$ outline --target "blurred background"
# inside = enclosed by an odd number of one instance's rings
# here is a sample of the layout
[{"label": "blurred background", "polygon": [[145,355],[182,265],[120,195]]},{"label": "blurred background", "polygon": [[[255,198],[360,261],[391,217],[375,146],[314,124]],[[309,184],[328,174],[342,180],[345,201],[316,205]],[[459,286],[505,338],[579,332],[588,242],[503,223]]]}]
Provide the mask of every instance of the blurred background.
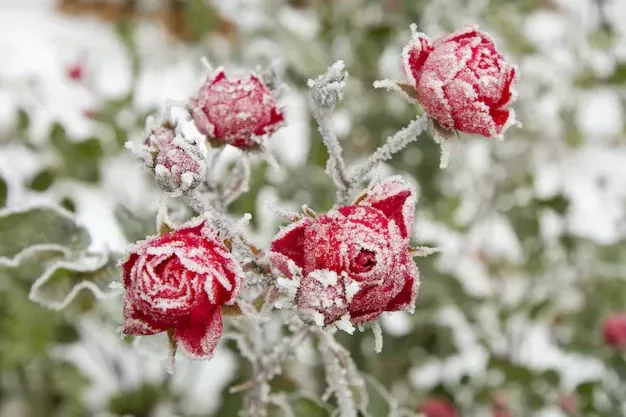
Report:
[{"label": "blurred background", "polygon": [[[359,161],[414,117],[417,110],[392,93],[373,89],[372,82],[381,78],[403,79],[399,53],[410,37],[410,22],[433,38],[473,22],[493,35],[506,58],[520,67],[519,99],[514,107],[524,128],[511,128],[502,143],[468,136],[454,152],[448,169],[439,170],[439,148],[427,132],[380,170],[380,177],[397,172],[418,186],[419,198],[414,244],[442,246],[446,253],[417,260],[423,278],[415,314],[397,313],[383,315],[384,349],[375,355],[371,332],[339,336],[363,372],[369,375],[372,416],[387,416],[394,402],[412,411],[431,400],[450,402],[464,416],[626,416],[626,352],[607,343],[602,333],[605,319],[626,311],[626,0],[0,0],[0,207],[11,209],[42,203],[61,206],[75,214],[89,236],[88,251],[122,253],[128,243],[154,233],[154,218],[162,193],[123,144],[128,140],[142,140],[146,116],[159,111],[168,100],[184,100],[196,92],[205,75],[201,56],[236,73],[279,60],[290,88],[281,98],[289,124],[271,139],[269,147],[282,165],[278,172],[259,159],[253,165],[251,190],[231,206],[233,214],[253,213],[251,238],[265,247],[282,221],[265,206],[265,201],[293,209],[305,204],[320,212],[334,204],[334,189],[324,170],[327,155],[308,110],[306,82],[341,58],[350,74],[344,101],[333,119],[349,163]],[[122,320],[120,298],[97,301],[86,291],[58,312],[41,307],[27,298],[34,282],[46,269],[42,259],[23,259],[0,263],[0,417],[89,416],[236,416],[243,394],[228,394],[228,388],[247,379],[249,367],[229,342],[224,340],[212,362],[182,363],[171,379],[160,360],[143,355],[115,333]],[[305,354],[272,384],[275,389],[319,398],[324,389],[320,365]],[[0,222],[0,248],[23,241],[19,227],[49,228],[52,222],[36,217],[7,221],[6,211]],[[302,396],[293,406],[297,417],[330,416],[323,406]],[[48,288],[51,297],[68,292],[77,273],[68,272]],[[226,173],[238,150],[228,150],[217,172]],[[104,274],[110,282],[118,277],[112,265]]]}]

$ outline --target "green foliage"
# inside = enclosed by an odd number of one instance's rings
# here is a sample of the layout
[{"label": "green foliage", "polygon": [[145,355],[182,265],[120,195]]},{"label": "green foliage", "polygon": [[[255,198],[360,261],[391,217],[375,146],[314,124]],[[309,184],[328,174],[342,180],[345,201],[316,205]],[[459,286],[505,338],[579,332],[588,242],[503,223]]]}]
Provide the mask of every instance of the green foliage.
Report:
[{"label": "green foliage", "polygon": [[64,161],[63,165],[67,175],[76,179],[87,182],[95,182],[99,181],[100,175],[99,161],[102,157],[104,153],[101,145],[99,139],[94,137],[78,142],[70,141],[63,126],[57,123],[52,126],[50,134],[50,141],[52,145],[57,151]]},{"label": "green foliage", "polygon": [[37,245],[56,245],[65,247],[71,250],[84,250],[91,241],[86,230],[76,224],[75,220],[66,213],[53,208],[43,207],[36,207],[23,211],[14,211],[8,210],[0,213],[0,258],[13,258],[25,249]]},{"label": "green foliage", "polygon": [[4,207],[6,204],[7,199],[8,195],[8,186],[5,180],[1,177],[0,178],[0,208]]}]

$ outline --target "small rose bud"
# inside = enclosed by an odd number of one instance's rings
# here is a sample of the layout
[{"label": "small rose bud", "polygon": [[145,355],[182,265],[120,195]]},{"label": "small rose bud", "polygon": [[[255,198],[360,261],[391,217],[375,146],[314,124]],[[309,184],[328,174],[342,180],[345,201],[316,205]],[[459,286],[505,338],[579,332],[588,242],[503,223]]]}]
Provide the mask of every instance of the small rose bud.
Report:
[{"label": "small rose bud", "polygon": [[274,237],[271,246],[270,258],[274,267],[293,280],[294,274],[302,277],[295,299],[298,308],[319,317],[321,314],[323,324],[327,325],[335,322],[349,312],[351,324],[364,323],[374,319],[386,311],[412,310],[416,298],[419,282],[418,269],[409,253],[409,236],[412,229],[416,201],[415,190],[397,176],[375,186],[359,199],[357,204],[346,206],[315,217],[305,217],[285,228]]},{"label": "small rose bud", "polygon": [[208,78],[200,89],[196,97],[191,99],[188,106],[198,130],[209,138],[213,144],[223,145],[228,144],[241,148],[252,149],[257,148],[263,138],[273,133],[284,124],[284,116],[275,99],[270,89],[266,87],[260,78],[253,74],[243,78],[228,79],[223,69],[218,69],[216,73]]},{"label": "small rose bud", "polygon": [[125,290],[123,335],[150,335],[169,330],[175,342],[189,357],[196,359],[207,359],[211,357],[222,332],[222,307],[235,301],[243,279],[243,272],[219,238],[211,229],[204,218],[198,217],[185,224],[175,231],[158,236],[150,237],[131,246],[128,254],[121,264],[123,285]]},{"label": "small rose bud", "polygon": [[84,80],[85,75],[85,71],[84,64],[81,62],[74,64],[67,68],[67,72],[66,73],[68,78],[72,79],[71,80],[79,82]]},{"label": "small rose bud", "polygon": [[456,408],[449,400],[442,398],[434,398],[427,401],[418,408],[418,412],[423,413],[425,417],[459,417],[459,414]]},{"label": "small rose bud", "polygon": [[559,396],[558,401],[558,405],[560,409],[564,412],[568,414],[575,414],[578,410],[579,404],[579,400],[577,394],[572,393],[570,394],[564,394]]},{"label": "small rose bud", "polygon": [[181,137],[177,137],[175,132],[170,126],[163,126],[154,130],[145,142],[149,153],[144,158],[145,165],[153,169],[157,182],[164,191],[173,193],[188,191],[198,186],[204,177],[205,173],[205,165],[202,157],[202,153],[196,144],[190,143]]},{"label": "small rose bud", "polygon": [[414,31],[412,39],[403,50],[402,57],[403,69],[409,81],[417,91],[418,98],[424,109],[441,128],[450,131],[456,130],[467,133],[480,135],[490,138],[501,138],[504,131],[515,122],[514,110],[507,108],[517,97],[515,86],[517,79],[517,71],[515,67],[507,63],[497,50],[491,37],[474,26],[469,26],[432,42],[425,34]]},{"label": "small rose bud", "polygon": [[615,349],[626,349],[626,313],[619,313],[611,316],[606,319],[603,325],[603,334],[605,343],[609,346]]}]

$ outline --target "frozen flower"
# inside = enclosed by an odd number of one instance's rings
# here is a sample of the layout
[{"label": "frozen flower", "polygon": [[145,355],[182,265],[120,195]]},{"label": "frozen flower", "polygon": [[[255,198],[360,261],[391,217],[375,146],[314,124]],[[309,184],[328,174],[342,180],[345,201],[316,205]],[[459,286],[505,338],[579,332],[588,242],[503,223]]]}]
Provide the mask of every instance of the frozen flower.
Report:
[{"label": "frozen flower", "polygon": [[167,125],[156,128],[145,142],[147,149],[144,159],[145,164],[153,170],[158,184],[166,192],[175,193],[185,192],[198,186],[204,177],[206,168],[202,156],[202,152],[195,144],[191,143],[180,137],[177,138],[174,130]]},{"label": "frozen flower", "polygon": [[605,343],[609,346],[616,349],[626,349],[626,313],[618,313],[620,314],[615,314],[609,317],[604,321],[603,328],[603,334]]},{"label": "frozen flower", "polygon": [[67,77],[72,80],[75,81],[79,82],[84,80],[85,76],[85,67],[83,62],[78,62],[74,64],[67,68],[66,73]]},{"label": "frozen flower", "polygon": [[320,318],[321,324],[330,324],[349,314],[351,324],[363,323],[374,319],[385,311],[412,310],[419,285],[418,270],[409,252],[409,237],[413,223],[416,200],[414,189],[398,177],[393,177],[369,190],[352,205],[345,206],[314,218],[308,217],[291,224],[276,235],[272,241],[270,257],[275,268],[291,278],[301,277],[300,286],[296,295],[295,302],[298,308]]},{"label": "frozen flower", "polygon": [[491,37],[474,26],[469,26],[432,42],[425,34],[414,31],[412,39],[405,47],[402,54],[403,69],[409,81],[416,90],[420,103],[440,128],[449,131],[457,130],[466,133],[482,135],[489,138],[501,138],[504,131],[516,121],[514,111],[508,107],[516,98],[515,86],[517,78],[517,68],[506,62],[497,50]]},{"label": "frozen flower", "polygon": [[123,335],[150,335],[169,330],[178,346],[190,357],[196,359],[210,358],[222,333],[221,305],[233,303],[241,286],[243,273],[224,244],[209,227],[204,218],[198,216],[175,231],[138,242],[130,248],[129,254],[122,263],[123,285],[125,289]]},{"label": "frozen flower", "polygon": [[442,398],[434,398],[429,400],[424,403],[418,408],[418,412],[423,413],[425,417],[459,417],[459,413],[453,404],[449,400]]},{"label": "frozen flower", "polygon": [[215,74],[211,75],[200,89],[196,97],[190,99],[189,108],[198,130],[209,138],[213,144],[229,144],[241,148],[257,148],[264,137],[273,133],[284,124],[284,116],[276,101],[271,90],[265,86],[261,79],[253,74],[243,78],[229,79],[223,69],[218,69]]},{"label": "frozen flower", "polygon": [[574,393],[564,394],[559,396],[558,401],[558,405],[560,409],[564,412],[568,414],[575,414],[579,407],[579,402],[578,395]]}]

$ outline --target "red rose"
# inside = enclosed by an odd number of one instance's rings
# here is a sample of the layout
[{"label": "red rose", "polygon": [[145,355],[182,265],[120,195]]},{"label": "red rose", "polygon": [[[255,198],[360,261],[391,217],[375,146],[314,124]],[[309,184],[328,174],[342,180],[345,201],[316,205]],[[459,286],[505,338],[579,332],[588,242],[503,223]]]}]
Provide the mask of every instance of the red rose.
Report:
[{"label": "red rose", "polygon": [[616,349],[626,349],[626,313],[620,313],[611,316],[604,321],[603,328],[603,334],[605,343],[609,346]]},{"label": "red rose", "polygon": [[403,70],[416,91],[420,102],[428,114],[444,129],[482,135],[491,138],[500,138],[505,130],[515,122],[514,111],[506,107],[516,99],[515,85],[517,74],[516,68],[508,64],[497,50],[491,37],[474,26],[468,26],[454,33],[431,42],[425,34],[414,32],[412,39],[404,49],[402,55]]},{"label": "red rose", "polygon": [[259,139],[274,132],[284,124],[284,116],[272,93],[256,75],[252,74],[245,78],[229,79],[223,70],[219,69],[214,75],[209,77],[199,91],[197,97],[191,99],[189,107],[198,130],[215,142],[231,145],[242,148],[257,148]]},{"label": "red rose", "polygon": [[177,138],[174,130],[169,127],[160,127],[155,129],[145,142],[148,147],[150,154],[145,161],[146,165],[154,170],[155,176],[159,185],[167,192],[186,191],[196,187],[204,177],[205,169],[202,153],[198,147],[181,138]]},{"label": "red rose", "polygon": [[560,409],[564,412],[568,414],[575,414],[579,407],[579,401],[577,393],[571,393],[569,394],[563,394],[559,396],[558,401],[558,405]]},{"label": "red rose", "polygon": [[205,219],[198,217],[175,231],[138,242],[132,246],[126,260],[122,262],[123,284],[125,289],[123,334],[132,335],[150,335],[171,329],[178,346],[190,357],[196,359],[210,358],[222,333],[221,305],[234,303],[242,281],[243,273],[222,242],[208,226]]},{"label": "red rose", "polygon": [[270,255],[272,264],[290,278],[296,273],[302,277],[295,301],[299,309],[311,312],[319,318],[318,324],[331,324],[348,312],[352,323],[363,323],[374,319],[385,311],[395,311],[413,308],[419,284],[417,267],[409,254],[409,236],[413,223],[416,200],[414,189],[396,176],[370,189],[358,203],[337,209],[315,218],[307,217],[290,225],[277,234],[272,242]]},{"label": "red rose", "polygon": [[441,398],[435,398],[427,401],[418,408],[418,411],[424,414],[425,417],[458,417],[459,415],[455,407],[449,400]]}]

